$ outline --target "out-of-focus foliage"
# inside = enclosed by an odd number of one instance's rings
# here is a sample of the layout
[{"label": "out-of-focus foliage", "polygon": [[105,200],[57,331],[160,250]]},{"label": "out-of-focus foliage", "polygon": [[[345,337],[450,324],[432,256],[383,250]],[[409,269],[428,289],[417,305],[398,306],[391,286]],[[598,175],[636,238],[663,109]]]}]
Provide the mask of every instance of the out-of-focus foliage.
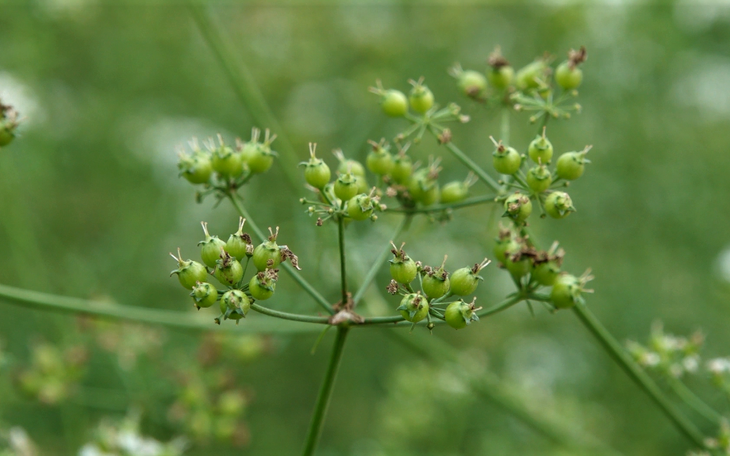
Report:
[{"label": "out-of-focus foliage", "polygon": [[[563,59],[568,49],[584,45],[589,51],[580,98],[583,113],[548,126],[556,151],[577,150],[592,143],[592,163],[572,196],[578,212],[564,221],[536,220],[532,225],[543,240],[559,239],[566,251],[565,268],[577,274],[590,265],[596,277],[588,304],[618,338],[645,341],[650,323],[660,317],[669,333],[687,334],[699,328],[709,336],[703,350],[707,359],[727,356],[730,289],[730,160],[726,151],[730,136],[730,8],[683,1],[663,3],[514,5],[357,4],[215,5],[212,10],[240,59],[246,63],[286,132],[304,161],[311,140],[332,167],[337,162],[325,152],[341,146],[348,156],[364,159],[370,138],[391,137],[405,125],[385,119],[368,87],[379,77],[386,86],[407,90],[406,79],[424,76],[439,103],[458,101],[473,121],[453,128],[453,141],[481,164],[489,164],[493,147],[487,137],[499,134],[499,116],[461,97],[446,69],[458,60],[464,68],[482,70],[495,44],[516,68],[547,51]],[[111,300],[139,306],[195,311],[178,287],[167,252],[200,236],[198,221],[207,220],[214,233],[227,237],[238,217],[228,205],[196,204],[190,186],[177,176],[175,147],[193,136],[247,137],[253,124],[184,7],[162,3],[150,6],[55,0],[0,5],[0,96],[26,117],[14,142],[0,151],[0,282],[60,294]],[[193,445],[186,454],[236,454],[244,444],[249,454],[290,454],[300,449],[325,365],[329,334],[314,356],[309,353],[317,336],[219,339],[152,328],[92,322],[0,304],[4,363],[0,364],[0,422],[23,427],[44,454],[75,454],[103,416],[124,417],[131,405],[140,407],[143,433],[164,442],[184,433]],[[353,333],[331,403],[321,454],[565,454],[502,411],[463,391],[453,372],[423,363],[375,329]],[[601,350],[569,312],[531,314],[521,305],[458,333],[441,327],[433,335],[480,354],[485,367],[521,391],[525,402],[560,411],[560,419],[631,455],[681,454],[691,447]],[[287,183],[278,162],[264,179],[254,179],[244,195],[259,224],[289,232],[305,275],[334,303],[339,279],[333,227],[316,228],[297,201],[303,192]],[[437,265],[448,250],[450,265],[474,263],[491,253],[499,213],[484,206],[457,211],[453,222],[442,225],[418,218],[404,237],[413,256]],[[397,222],[384,213],[376,224],[353,225],[348,234],[353,277],[365,271]],[[316,313],[315,304],[290,281],[281,281],[272,307],[305,313]],[[410,151],[425,162],[430,154],[441,156],[444,181],[465,178],[465,169],[433,141],[427,140]],[[479,299],[482,305],[500,300],[513,287],[505,274],[487,268]],[[25,396],[20,391],[29,372],[45,380],[52,371],[63,380],[61,391]],[[525,115],[512,115],[511,144],[523,151],[536,132]],[[362,307],[372,314],[392,312],[397,304],[369,292]],[[719,403],[723,394],[700,381],[690,384],[708,403]],[[386,267],[375,281],[381,289],[388,283]],[[701,424],[707,435],[718,435],[714,426]],[[75,347],[85,347],[84,357],[73,358]]]}]

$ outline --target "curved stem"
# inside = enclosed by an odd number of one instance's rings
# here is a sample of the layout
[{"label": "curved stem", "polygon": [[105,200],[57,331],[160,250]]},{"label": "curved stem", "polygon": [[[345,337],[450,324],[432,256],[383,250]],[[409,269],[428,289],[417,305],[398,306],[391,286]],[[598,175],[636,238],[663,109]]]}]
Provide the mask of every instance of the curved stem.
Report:
[{"label": "curved stem", "polygon": [[[386,257],[390,251],[390,246],[386,244],[386,248],[382,250],[380,254],[373,263],[371,267],[364,278],[360,287],[355,294],[353,298],[353,306],[356,306],[361,299],[371,283],[374,279],[378,271],[381,267]],[[410,214],[409,216],[404,217],[397,226],[391,238],[394,242],[396,239],[405,228],[409,222]]]},{"label": "curved stem", "polygon": [[425,207],[411,208],[397,207],[399,208],[390,208],[386,209],[386,212],[396,212],[409,214],[426,213],[439,212],[444,210],[453,209],[478,205],[486,203],[494,202],[498,195],[492,194],[482,195],[470,198],[460,202],[451,204],[442,204]]},{"label": "curved stem", "polygon": [[257,322],[256,326],[248,325],[228,325],[220,326],[214,325],[212,321],[200,321],[195,314],[189,312],[155,309],[123,305],[55,295],[0,285],[0,299],[22,304],[23,306],[64,313],[90,316],[109,319],[164,326],[176,329],[199,331],[233,331],[241,333],[284,333],[311,332],[319,330],[314,325],[293,323],[283,325],[277,322]]},{"label": "curved stem", "polygon": [[500,303],[488,308],[482,310],[476,313],[480,318],[487,316],[492,315],[507,309],[520,302],[526,299],[525,295],[521,294],[518,294],[514,296],[506,299]]},{"label": "curved stem", "polygon": [[325,376],[320,389],[310,425],[307,435],[303,452],[303,456],[309,456],[314,453],[320,437],[322,427],[335,381],[338,370],[342,357],[344,346],[349,329],[346,327],[338,327],[336,337]]},{"label": "curved stem", "polygon": [[[451,141],[443,145],[449,150],[449,151],[486,184],[496,191],[501,193],[502,187],[497,182],[455,145]],[[428,129],[434,136],[438,137],[438,132],[429,124]]]},{"label": "curved stem", "polygon": [[716,425],[719,425],[723,419],[723,416],[706,403],[691,390],[679,379],[672,377],[668,377],[668,383],[670,387],[680,399],[693,409],[700,415],[709,421]]},{"label": "curved stem", "polygon": [[651,378],[631,357],[585,305],[578,304],[574,307],[574,311],[580,320],[597,339],[606,351],[653,401],[683,434],[696,445],[701,448],[706,448],[703,435],[696,426],[681,413],[669,400]]},{"label": "curved stem", "polygon": [[344,234],[344,219],[341,215],[337,217],[338,219],[338,238],[340,262],[341,284],[341,302],[343,306],[348,305],[348,292],[346,270],[346,256]]},{"label": "curved stem", "polygon": [[275,310],[253,303],[251,305],[251,309],[263,314],[273,317],[288,320],[308,323],[329,324],[329,317],[320,317],[289,313]]},{"label": "curved stem", "polygon": [[[282,262],[280,265],[302,288],[306,292],[326,311],[330,314],[334,314],[334,310],[324,297],[295,270],[289,263]],[[256,236],[262,241],[267,238],[264,233],[260,229],[253,220],[243,204],[240,196],[236,193],[229,193],[229,198],[233,205],[240,215],[244,217]]]},{"label": "curved stem", "polygon": [[[187,5],[192,16],[204,40],[213,52],[241,103],[245,106],[256,123],[263,127],[270,127],[275,133],[283,132],[283,129],[272,112],[250,71],[243,60],[238,58],[233,46],[220,31],[224,30],[219,25],[215,24],[203,5],[190,1]],[[300,178],[297,173],[296,166],[300,160],[285,135],[279,134],[277,146],[281,159],[287,163],[282,167],[282,171],[287,177],[287,181],[293,188]]]}]

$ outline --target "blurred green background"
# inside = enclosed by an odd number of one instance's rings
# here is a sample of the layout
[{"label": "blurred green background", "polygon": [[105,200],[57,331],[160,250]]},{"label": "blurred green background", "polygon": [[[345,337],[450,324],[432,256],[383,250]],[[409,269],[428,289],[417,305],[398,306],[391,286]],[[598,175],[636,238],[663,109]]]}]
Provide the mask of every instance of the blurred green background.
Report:
[{"label": "blurred green background", "polygon": [[[453,128],[455,143],[486,168],[490,161],[489,135],[499,136],[499,115],[461,97],[446,69],[456,62],[481,71],[496,44],[516,68],[547,51],[563,60],[568,50],[585,44],[589,54],[579,101],[585,110],[569,121],[550,122],[549,135],[559,152],[594,145],[587,174],[570,188],[578,213],[564,220],[536,220],[533,227],[545,244],[556,238],[567,251],[566,269],[577,274],[591,266],[596,277],[588,304],[618,339],[646,340],[652,321],[663,320],[667,331],[685,335],[699,328],[707,335],[706,356],[728,356],[730,277],[730,134],[730,6],[682,1],[648,5],[643,2],[483,4],[383,2],[372,4],[285,2],[212,5],[211,12],[241,61],[249,68],[279,122],[303,160],[312,140],[331,166],[335,161],[328,151],[339,146],[351,157],[365,159],[367,139],[391,137],[406,126],[405,121],[385,119],[368,87],[379,77],[386,86],[407,90],[406,79],[424,76],[439,102],[458,101],[473,121]],[[154,308],[193,311],[185,293],[168,273],[175,265],[166,253],[180,245],[184,255],[194,257],[202,219],[221,237],[235,231],[237,216],[229,204],[195,203],[193,187],[177,177],[175,148],[193,136],[249,137],[253,122],[183,5],[120,5],[85,0],[0,4],[0,96],[26,116],[19,139],[0,153],[0,283],[54,293]],[[104,324],[31,310],[0,302],[3,357],[0,415],[2,427],[22,426],[45,454],[75,454],[102,417],[122,417],[132,405],[141,409],[143,433],[164,440],[183,433],[195,442],[187,454],[293,454],[300,450],[334,333],[311,355],[317,334],[219,339],[143,326]],[[320,454],[387,455],[430,454],[582,454],[560,449],[500,409],[472,395],[448,367],[422,361],[375,329],[352,333],[325,426]],[[591,434],[622,453],[649,455],[683,454],[692,447],[603,351],[569,311],[552,315],[539,308],[534,319],[523,304],[458,333],[442,327],[434,333],[504,380],[533,408],[578,432]],[[242,192],[259,226],[281,225],[280,241],[298,253],[304,274],[332,301],[337,300],[338,270],[334,225],[316,228],[297,200],[308,192],[287,182],[279,162],[265,177],[255,179]],[[499,213],[488,206],[457,211],[452,222],[440,225],[419,217],[404,237],[411,256],[432,265],[448,253],[450,269],[490,256]],[[398,217],[384,214],[377,223],[352,226],[347,232],[353,283],[388,240]],[[23,372],[43,361],[43,351],[62,361],[67,386],[23,395]],[[204,389],[212,404],[224,390],[244,398],[245,409],[224,423],[212,412],[194,413],[179,401]],[[317,306],[285,275],[270,306],[305,313],[317,313]],[[490,265],[478,295],[482,306],[497,302],[513,289],[507,274]],[[412,153],[423,160],[431,154],[443,157],[442,182],[465,177],[465,169],[428,137]],[[364,313],[391,314],[396,298],[378,296],[389,280],[384,266],[364,304]],[[524,150],[536,131],[525,114],[512,113],[511,143]],[[727,411],[727,401],[699,375],[688,382],[707,402]],[[717,429],[691,414],[709,436]],[[209,427],[224,437],[195,437]],[[265,317],[255,316],[241,325],[253,325]]]}]

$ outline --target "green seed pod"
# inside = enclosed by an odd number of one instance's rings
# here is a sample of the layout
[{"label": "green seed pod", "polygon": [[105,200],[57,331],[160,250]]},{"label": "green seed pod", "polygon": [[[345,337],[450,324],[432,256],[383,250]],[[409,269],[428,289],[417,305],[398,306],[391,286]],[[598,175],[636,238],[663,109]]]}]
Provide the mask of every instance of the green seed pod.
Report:
[{"label": "green seed pod", "polygon": [[555,307],[559,309],[563,309],[573,307],[581,298],[581,290],[582,292],[580,281],[575,276],[565,273],[564,273],[555,280],[550,296],[552,302]]},{"label": "green seed pod", "polygon": [[474,321],[479,321],[479,316],[475,313],[482,308],[476,308],[475,305],[476,298],[474,298],[471,303],[467,303],[462,300],[452,302],[446,309],[444,316],[446,323],[454,329],[462,329]]},{"label": "green seed pod", "polygon": [[498,46],[490,56],[488,62],[490,67],[487,71],[486,75],[489,82],[492,86],[499,90],[505,90],[511,85],[514,78],[514,70],[509,63],[501,54],[499,47]]},{"label": "green seed pod", "polygon": [[276,269],[268,269],[265,271],[261,271],[252,277],[249,283],[249,291],[254,299],[259,300],[265,300],[270,298],[274,293],[276,286],[276,282],[278,279],[278,274]]},{"label": "green seed pod", "polygon": [[526,179],[528,186],[533,192],[538,193],[543,192],[549,188],[552,182],[552,176],[550,172],[544,164],[532,168],[527,172]]},{"label": "green seed pod", "polygon": [[211,307],[218,299],[218,292],[214,286],[206,282],[199,282],[192,288],[192,292],[190,294],[193,298],[194,304],[198,309]]},{"label": "green seed pod", "polygon": [[487,88],[487,80],[485,76],[477,71],[469,70],[463,70],[459,64],[456,64],[455,66],[449,69],[449,73],[457,80],[457,87],[462,94],[473,99],[480,99],[483,95]]},{"label": "green seed pod", "polygon": [[265,138],[263,143],[259,144],[255,151],[251,155],[247,157],[246,162],[250,171],[257,174],[266,172],[270,169],[273,163],[274,157],[277,154],[271,148],[271,143],[276,139],[276,135],[271,135],[269,130],[265,129]]},{"label": "green seed pod", "polygon": [[405,148],[393,157],[393,167],[390,175],[395,182],[395,183],[403,185],[411,178],[413,171],[413,163],[411,157],[405,154]]},{"label": "green seed pod", "polygon": [[505,253],[505,259],[503,262],[504,267],[508,270],[513,277],[518,279],[528,274],[531,270],[532,265],[529,257],[523,255],[523,245],[518,243],[516,247],[512,245]]},{"label": "green seed pod", "polygon": [[379,144],[372,141],[368,141],[372,146],[372,151],[367,155],[366,162],[367,168],[376,175],[386,175],[391,173],[394,165],[392,156],[389,151],[384,139],[382,139]]},{"label": "green seed pod", "polygon": [[472,294],[478,288],[479,281],[484,279],[477,274],[491,262],[485,258],[483,262],[475,265],[472,268],[466,267],[458,269],[452,273],[450,280],[450,290],[454,295],[461,296],[466,296]]},{"label": "green seed pod", "polygon": [[243,157],[239,152],[232,149],[224,144],[221,136],[219,135],[218,137],[220,145],[217,147],[212,147],[212,140],[208,146],[212,151],[212,168],[224,178],[235,178],[239,176],[243,173]]},{"label": "green seed pod", "polygon": [[263,271],[266,269],[272,269],[278,267],[282,260],[282,254],[281,247],[276,242],[279,232],[279,228],[278,226],[274,232],[269,226],[270,235],[267,241],[264,241],[255,248],[253,254],[253,262],[258,271]]},{"label": "green seed pod", "polygon": [[348,172],[339,176],[334,185],[334,192],[337,198],[338,198],[344,202],[349,200],[359,193],[359,187],[360,185],[356,176],[350,172]]},{"label": "green seed pod", "polygon": [[403,117],[408,111],[408,101],[406,95],[398,90],[390,89],[383,93],[380,101],[383,112],[390,117]]},{"label": "green seed pod", "polygon": [[495,258],[501,263],[505,263],[506,257],[506,252],[518,250],[520,247],[520,243],[515,240],[512,232],[508,229],[501,229],[498,236],[494,249]]},{"label": "green seed pod", "polygon": [[374,197],[369,196],[368,194],[362,193],[351,198],[346,204],[346,208],[347,216],[355,220],[361,221],[370,218],[373,214],[376,201],[373,201]]},{"label": "green seed pod", "polygon": [[558,158],[555,171],[557,176],[566,180],[574,180],[582,176],[584,172],[586,163],[590,163],[591,162],[584,157],[593,146],[587,146],[583,151],[577,152],[568,152],[563,154]]},{"label": "green seed pod", "polygon": [[179,175],[183,177],[191,183],[196,184],[208,183],[213,172],[211,157],[211,153],[200,150],[197,146],[197,141],[193,140],[193,154],[189,155],[181,151],[179,157],[178,167],[180,172]]},{"label": "green seed pod", "polygon": [[205,266],[195,261],[189,260],[183,260],[179,248],[177,257],[171,253],[170,254],[178,263],[178,269],[172,271],[170,275],[177,274],[180,282],[183,287],[189,289],[193,289],[197,282],[203,282],[207,279],[208,273]]},{"label": "green seed pod", "polygon": [[207,224],[206,222],[201,222],[205,235],[205,239],[199,242],[198,245],[201,246],[201,257],[205,265],[211,268],[215,268],[217,262],[221,257],[221,251],[225,249],[226,244],[216,236],[212,236],[208,233]]},{"label": "green seed pod", "polygon": [[365,168],[362,163],[356,160],[350,159],[346,159],[341,149],[333,150],[333,153],[336,157],[338,159],[339,163],[337,170],[338,174],[344,174],[351,173],[356,176],[365,177]]},{"label": "green seed pod", "polygon": [[244,225],[246,220],[242,217],[239,217],[239,226],[237,232],[230,235],[225,246],[225,251],[238,260],[241,261],[244,257],[252,255],[252,241],[250,236],[242,231]]},{"label": "green seed pod", "polygon": [[241,291],[234,289],[235,290],[230,290],[224,293],[221,298],[220,305],[221,312],[223,313],[224,319],[229,319],[238,320],[246,317],[246,315],[250,309],[250,301],[247,295]]},{"label": "green seed pod", "polygon": [[421,169],[415,171],[408,185],[408,190],[413,200],[425,206],[433,204],[439,200],[440,196],[440,188],[437,179],[439,169],[437,163],[433,163],[429,168]]},{"label": "green seed pod", "polygon": [[425,85],[423,83],[423,77],[417,81],[410,80],[409,83],[413,84],[409,97],[409,102],[411,107],[415,112],[423,114],[430,110],[434,103],[434,96],[430,89]]},{"label": "green seed pod", "polygon": [[544,82],[547,69],[547,64],[543,59],[539,59],[527,65],[518,71],[516,75],[516,85],[519,90],[524,90],[539,88]]},{"label": "green seed pod", "polygon": [[546,286],[552,286],[555,282],[561,270],[557,260],[551,260],[543,262],[534,265],[531,273],[531,277],[540,284]]},{"label": "green seed pod", "polygon": [[545,212],[550,216],[557,219],[564,218],[572,212],[575,212],[570,196],[564,192],[555,191],[549,194],[545,200],[544,206],[545,208]]},{"label": "green seed pod", "polygon": [[438,299],[445,295],[450,290],[450,284],[449,273],[444,268],[447,256],[445,256],[441,265],[437,270],[430,267],[424,268],[425,275],[422,280],[422,290],[430,299]]},{"label": "green seed pod", "polygon": [[532,203],[528,197],[518,192],[515,192],[506,199],[504,204],[505,212],[503,216],[511,218],[518,225],[522,224],[530,215],[532,211]]},{"label": "green seed pod", "polygon": [[310,153],[310,161],[299,163],[305,166],[304,177],[305,175],[305,181],[311,186],[321,190],[330,182],[331,172],[329,166],[321,159],[320,159],[315,156],[316,144],[309,143]]},{"label": "green seed pod", "polygon": [[390,252],[394,254],[394,258],[390,260],[390,269],[391,277],[398,283],[406,285],[412,282],[417,277],[418,271],[418,265],[406,253],[403,249],[404,243],[398,249],[392,241],[391,244],[392,248]]},{"label": "green seed pod", "polygon": [[542,135],[538,135],[530,144],[528,148],[528,154],[532,161],[538,164],[544,164],[546,165],[550,163],[553,155],[553,146],[546,136],[546,128],[543,128],[543,132]]},{"label": "green seed pod", "polygon": [[416,323],[424,319],[428,315],[430,307],[429,304],[428,299],[419,293],[412,293],[407,295],[402,298],[400,305],[397,309],[401,314],[405,320]]},{"label": "green seed pod", "polygon": [[260,146],[259,140],[260,134],[260,129],[253,126],[251,136],[251,140],[247,142],[243,143],[238,142],[237,148],[242,158],[243,162],[247,165],[254,156],[258,154],[258,150]]},{"label": "green seed pod", "polygon": [[440,202],[443,204],[449,204],[459,202],[465,200],[469,193],[469,188],[476,182],[476,178],[473,173],[470,172],[464,181],[453,181],[448,183],[441,189]]},{"label": "green seed pod", "polygon": [[213,274],[223,285],[230,286],[234,286],[241,281],[243,274],[243,269],[241,264],[236,259],[226,252],[225,252],[217,262],[217,266]]},{"label": "green seed pod", "polygon": [[522,158],[518,152],[514,148],[505,146],[501,142],[497,142],[491,135],[490,138],[496,147],[495,151],[493,153],[493,165],[496,171],[502,174],[511,175],[518,172],[522,163]]},{"label": "green seed pod", "polygon": [[569,58],[558,66],[555,72],[555,82],[564,90],[573,90],[580,86],[583,77],[582,70],[577,66],[586,60],[587,54],[585,48],[581,47],[579,51],[571,50],[569,53]]}]

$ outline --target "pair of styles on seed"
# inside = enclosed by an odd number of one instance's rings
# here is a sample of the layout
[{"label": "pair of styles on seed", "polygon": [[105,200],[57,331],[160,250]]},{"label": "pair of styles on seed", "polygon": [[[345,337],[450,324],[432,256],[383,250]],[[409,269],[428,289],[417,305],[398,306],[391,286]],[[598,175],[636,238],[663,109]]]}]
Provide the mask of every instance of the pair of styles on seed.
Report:
[{"label": "pair of styles on seed", "polygon": [[[178,256],[170,254],[178,263],[178,268],[170,273],[177,274],[182,286],[190,290],[197,309],[210,307],[218,300],[220,294],[216,287],[207,281],[209,275],[213,275],[220,283],[229,288],[220,297],[220,308],[223,319],[238,320],[246,316],[253,300],[267,300],[274,294],[278,277],[278,267],[282,261],[290,260],[293,266],[298,267],[298,259],[286,246],[277,244],[278,226],[275,231],[270,228],[270,237],[254,248],[250,235],[243,232],[245,218],[240,218],[238,231],[230,235],[227,242],[209,234],[206,223],[202,222],[205,238],[200,243],[202,264],[196,261],[183,259],[178,248]],[[245,258],[248,263],[251,259],[258,272],[246,283],[244,283],[244,268],[240,262]],[[220,318],[215,320],[220,323]]]}]

